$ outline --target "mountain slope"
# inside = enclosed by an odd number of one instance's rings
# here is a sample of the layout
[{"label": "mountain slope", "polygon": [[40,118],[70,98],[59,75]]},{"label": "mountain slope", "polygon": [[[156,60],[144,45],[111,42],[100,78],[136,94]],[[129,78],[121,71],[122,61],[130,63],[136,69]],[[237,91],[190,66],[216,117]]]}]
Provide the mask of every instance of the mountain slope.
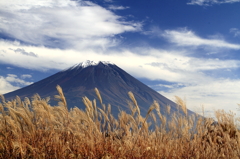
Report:
[{"label": "mountain slope", "polygon": [[[128,100],[130,100],[128,96],[128,91],[132,91],[144,115],[155,99],[160,105],[162,114],[166,114],[166,105],[171,105],[171,113],[176,112],[177,108],[176,104],[155,91],[139,81],[133,77],[117,66],[113,64],[106,62],[100,62],[86,61],[70,68],[57,73],[51,76],[33,84],[15,91],[8,93],[4,95],[6,99],[10,99],[15,98],[16,94],[22,98],[25,97],[31,97],[37,92],[41,97],[45,97],[49,96],[53,98],[54,95],[58,94],[55,87],[59,84],[62,88],[65,96],[67,100],[68,108],[76,106],[80,108],[85,108],[82,102],[82,97],[87,96],[90,100],[97,99],[94,88],[98,88],[101,94],[104,103],[106,104],[110,103],[112,106],[112,111],[115,116],[118,112],[118,109],[127,110],[128,108]],[[53,99],[52,99],[50,104],[56,104]],[[190,110],[189,113],[193,113]]]}]

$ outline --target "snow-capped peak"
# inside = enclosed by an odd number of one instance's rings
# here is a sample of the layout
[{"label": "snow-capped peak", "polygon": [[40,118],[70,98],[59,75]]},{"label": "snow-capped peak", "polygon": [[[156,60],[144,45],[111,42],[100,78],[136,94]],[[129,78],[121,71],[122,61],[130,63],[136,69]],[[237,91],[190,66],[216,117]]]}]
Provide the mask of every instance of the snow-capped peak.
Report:
[{"label": "snow-capped peak", "polygon": [[95,66],[99,64],[100,62],[104,64],[104,65],[108,65],[109,64],[114,65],[114,64],[108,61],[93,61],[87,60],[78,64],[76,64],[69,69],[73,70],[71,69],[77,69],[81,67],[81,68],[85,68],[89,66]]},{"label": "snow-capped peak", "polygon": [[83,62],[78,64],[79,67],[85,68],[89,66],[94,66],[98,64],[100,62],[97,62],[88,60]]}]

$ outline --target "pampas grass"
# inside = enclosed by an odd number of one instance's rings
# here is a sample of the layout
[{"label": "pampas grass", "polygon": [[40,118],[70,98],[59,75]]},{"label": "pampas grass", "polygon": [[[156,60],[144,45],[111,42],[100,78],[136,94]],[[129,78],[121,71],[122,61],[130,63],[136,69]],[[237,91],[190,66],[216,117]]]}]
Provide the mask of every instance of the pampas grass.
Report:
[{"label": "pampas grass", "polygon": [[[76,107],[68,110],[67,103],[62,90],[60,86],[56,86],[59,94],[55,96],[60,103],[56,106],[49,105],[49,98],[43,99],[37,94],[31,99],[25,98],[22,102],[19,97],[11,101],[7,101],[1,95],[0,110],[0,158],[6,159],[7,158],[32,158],[37,159],[43,158],[74,159],[97,158],[101,159],[120,158],[200,158],[240,158],[240,136],[236,125],[239,120],[235,117],[233,113],[227,113],[221,110],[215,112],[216,120],[215,124],[212,119],[199,116],[188,116],[186,104],[181,98],[176,97],[176,102],[184,114],[179,113],[171,114],[171,119],[168,119],[161,111],[159,105],[155,100],[145,116],[141,116],[139,107],[133,93],[129,92],[128,94],[132,102],[129,103],[130,114],[125,111],[119,111],[118,117],[114,117],[111,113],[111,105],[106,106],[103,102],[99,90],[95,89],[96,94],[101,105],[99,108],[95,99],[92,101],[83,96],[82,100],[86,108],[82,110]],[[170,113],[171,107],[167,105],[166,110],[168,116]]]}]

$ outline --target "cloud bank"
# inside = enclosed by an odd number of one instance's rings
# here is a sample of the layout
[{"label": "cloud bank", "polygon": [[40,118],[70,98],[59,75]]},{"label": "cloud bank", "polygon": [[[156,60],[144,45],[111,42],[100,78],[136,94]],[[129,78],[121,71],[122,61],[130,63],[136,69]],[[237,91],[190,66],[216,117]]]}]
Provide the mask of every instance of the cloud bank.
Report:
[{"label": "cloud bank", "polygon": [[231,32],[234,36],[235,37],[240,37],[240,30],[237,28],[231,28],[230,30],[230,34]]},{"label": "cloud bank", "polygon": [[238,44],[233,44],[229,43],[222,39],[218,38],[202,38],[198,36],[192,31],[185,28],[186,29],[176,30],[165,30],[163,34],[163,37],[167,38],[169,41],[170,42],[175,44],[179,46],[193,46],[197,47],[204,46],[214,48],[222,48],[238,50],[240,49],[240,45]]},{"label": "cloud bank", "polygon": [[240,84],[240,80],[223,79],[219,79],[217,80],[212,78],[212,79],[207,82],[203,82],[198,84],[191,84],[185,87],[173,87],[175,88],[168,90],[170,91],[160,91],[158,92],[172,100],[174,100],[174,96],[178,96],[186,99],[188,108],[196,112],[202,113],[201,107],[204,106],[205,110],[211,113],[209,115],[213,116],[214,110],[217,110],[222,109],[227,111],[231,110],[232,111],[238,115],[240,115],[240,114],[237,110],[238,106],[238,103],[240,103],[239,97],[240,93],[239,94]]},{"label": "cloud bank", "polygon": [[188,3],[186,4],[192,5],[196,5],[207,6],[215,4],[231,3],[233,3],[240,2],[240,0],[192,0]]},{"label": "cloud bank", "polygon": [[[119,16],[108,10],[98,5],[88,1],[54,0],[45,0],[41,1],[27,0],[23,3],[16,0],[11,0],[9,1],[0,1],[0,8],[1,12],[0,17],[1,20],[0,25],[0,32],[13,39],[33,45],[43,46],[66,49],[67,48],[75,49],[93,47],[99,47],[105,49],[106,47],[115,46],[118,42],[113,36],[126,32],[132,32],[141,30],[142,23],[130,21],[125,21],[123,17]],[[112,6],[111,9],[123,9],[123,7]]]},{"label": "cloud bank", "polygon": [[[228,79],[217,77],[212,77],[211,72],[220,71],[223,75],[240,68],[240,61],[236,59],[236,60],[211,59],[192,57],[188,56],[188,50],[165,50],[150,48],[136,48],[128,49],[99,51],[87,49],[81,51],[66,49],[65,50],[52,48],[25,45],[20,43],[0,40],[0,63],[3,63],[25,68],[38,70],[42,71],[46,71],[50,69],[55,69],[62,70],[85,60],[94,60],[111,61],[135,77],[140,78],[145,78],[151,80],[161,80],[170,82],[174,84],[164,85],[169,88],[159,92],[163,95],[171,99],[176,95],[187,98],[188,104],[188,108],[194,111],[196,107],[203,103],[206,107],[206,110],[211,110],[215,108],[233,109],[237,108],[238,98],[240,94],[237,86],[240,81],[239,79]],[[17,80],[17,76],[1,77],[1,93],[9,92],[18,88],[19,87],[10,82],[18,81],[18,83],[30,76],[28,75],[23,75],[21,79]],[[29,56],[15,52],[18,48],[22,48],[27,52],[34,52],[38,57]],[[231,106],[226,107],[230,102]],[[157,88],[153,86],[152,88]]]},{"label": "cloud bank", "polygon": [[[236,69],[240,67],[240,63],[239,60],[232,60],[210,59],[192,57],[186,56],[189,54],[187,49],[182,51],[176,50],[165,50],[150,48],[138,48],[114,50],[97,51],[92,49],[78,50],[65,50],[50,48],[33,46],[23,45],[19,43],[0,40],[0,56],[1,54],[0,62],[13,65],[20,67],[44,71],[51,69],[56,69],[61,70],[83,61],[86,60],[94,60],[111,61],[122,67],[137,77],[147,78],[153,80],[164,80],[174,82],[180,82],[184,81],[188,82],[193,81],[199,82],[206,77],[201,75],[199,72],[221,70]],[[14,51],[20,48],[24,49],[27,52],[34,52],[37,56],[28,56]],[[156,74],[156,72],[161,72],[161,74]],[[142,74],[143,71],[148,73]]]},{"label": "cloud bank", "polygon": [[120,10],[129,9],[129,7],[120,6],[110,5],[108,8],[111,10]]},{"label": "cloud bank", "polygon": [[27,77],[31,77],[29,75],[25,76],[27,75],[22,75],[20,79],[17,75],[13,74],[7,74],[7,76],[6,77],[2,76],[0,76],[0,94],[3,94],[13,91],[22,87],[25,86],[32,84],[32,82],[30,82],[23,80]]}]

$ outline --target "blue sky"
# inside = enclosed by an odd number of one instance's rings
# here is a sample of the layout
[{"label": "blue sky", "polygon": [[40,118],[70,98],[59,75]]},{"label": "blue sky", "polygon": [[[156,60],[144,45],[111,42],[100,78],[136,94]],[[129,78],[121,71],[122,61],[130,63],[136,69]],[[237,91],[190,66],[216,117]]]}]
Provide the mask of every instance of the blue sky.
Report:
[{"label": "blue sky", "polygon": [[77,0],[73,1],[69,0],[11,0],[0,2],[0,93],[6,93],[25,86],[49,76],[61,70],[86,60],[110,61],[173,101],[175,95],[186,99],[188,108],[198,112],[203,104],[208,112],[219,109],[231,110],[237,112],[238,103],[240,103],[240,29],[240,0],[132,0],[95,0],[89,1]]}]

